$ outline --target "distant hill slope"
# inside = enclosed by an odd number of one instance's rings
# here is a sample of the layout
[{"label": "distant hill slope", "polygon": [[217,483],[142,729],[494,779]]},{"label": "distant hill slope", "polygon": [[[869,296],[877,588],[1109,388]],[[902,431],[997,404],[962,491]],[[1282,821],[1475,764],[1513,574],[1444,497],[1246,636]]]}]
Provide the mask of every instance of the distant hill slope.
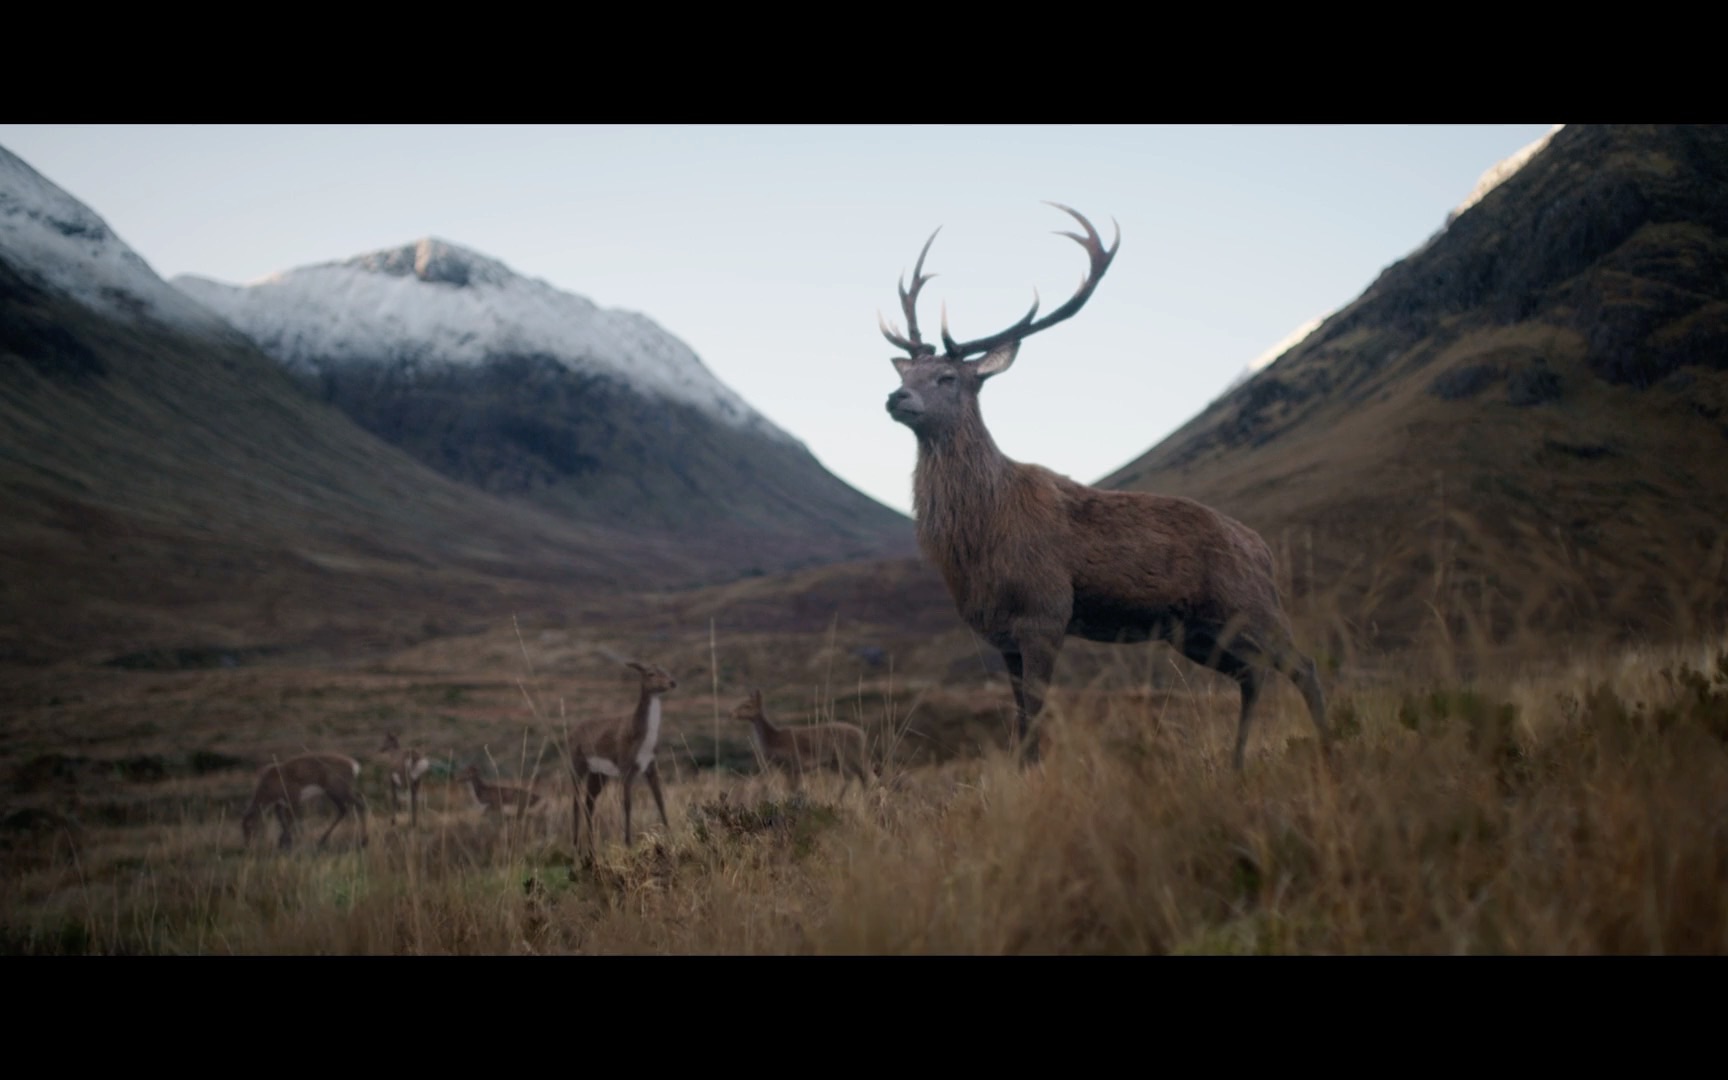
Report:
[{"label": "distant hill slope", "polygon": [[492,621],[535,605],[569,612],[606,593],[702,580],[713,567],[699,552],[632,530],[576,523],[464,487],[426,468],[296,387],[278,365],[218,318],[161,281],[93,213],[0,147],[0,501],[0,660],[100,659],[151,648],[185,648],[193,661],[252,648],[404,641],[453,622]]},{"label": "distant hill slope", "polygon": [[1327,635],[1333,648],[1512,639],[1521,629],[1536,634],[1680,634],[1724,618],[1728,461],[1728,127],[1567,125],[1520,167],[1277,360],[1100,484],[1194,496],[1254,524],[1283,555],[1310,633]]},{"label": "distant hill slope", "polygon": [[719,578],[914,551],[911,521],[832,476],[800,443],[766,420],[711,374],[688,346],[640,314],[611,310],[516,273],[493,258],[429,237],[404,247],[288,271],[241,288],[183,275],[173,284],[229,320],[322,397],[367,429],[452,479],[586,523],[619,525],[695,541]]}]

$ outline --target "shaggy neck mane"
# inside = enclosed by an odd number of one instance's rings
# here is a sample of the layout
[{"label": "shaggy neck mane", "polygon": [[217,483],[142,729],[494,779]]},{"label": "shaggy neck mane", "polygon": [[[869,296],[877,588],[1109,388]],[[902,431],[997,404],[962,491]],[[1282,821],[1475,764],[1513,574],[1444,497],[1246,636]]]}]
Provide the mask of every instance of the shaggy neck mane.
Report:
[{"label": "shaggy neck mane", "polygon": [[918,437],[918,456],[914,481],[914,501],[920,546],[948,572],[958,569],[975,556],[990,537],[998,504],[1003,499],[1012,464],[995,444],[978,413],[975,402],[970,402],[961,422],[945,430]]}]

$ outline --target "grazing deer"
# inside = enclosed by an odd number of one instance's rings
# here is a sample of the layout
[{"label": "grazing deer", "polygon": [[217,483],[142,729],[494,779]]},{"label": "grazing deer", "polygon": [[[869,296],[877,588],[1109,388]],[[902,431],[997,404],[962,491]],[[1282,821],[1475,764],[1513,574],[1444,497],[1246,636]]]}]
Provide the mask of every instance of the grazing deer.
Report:
[{"label": "grazing deer", "polygon": [[868,762],[865,734],[857,725],[842,722],[782,728],[776,726],[766,718],[761,691],[756,689],[732,711],[733,719],[751,723],[752,740],[768,762],[781,768],[788,776],[794,790],[801,788],[803,772],[827,766],[842,774],[841,798],[845,796],[855,775],[866,790],[876,780]]},{"label": "grazing deer", "polygon": [[431,768],[432,762],[415,747],[404,748],[400,746],[397,734],[388,730],[380,747],[376,753],[383,764],[387,774],[392,826],[396,823],[399,806],[399,792],[406,788],[411,811],[411,824],[417,827],[417,800],[421,780]]},{"label": "grazing deer", "polygon": [[482,779],[477,764],[471,763],[458,774],[457,779],[467,781],[483,814],[497,810],[501,815],[506,806],[515,809],[519,817],[529,809],[538,805],[543,797],[528,787],[504,783],[488,783]]},{"label": "grazing deer", "polygon": [[570,732],[570,756],[577,797],[573,802],[573,842],[579,846],[582,818],[589,822],[590,850],[594,849],[594,804],[609,778],[621,779],[625,843],[627,847],[632,843],[631,805],[634,781],[640,775],[646,779],[664,826],[670,830],[655,755],[662,722],[661,696],[678,686],[672,675],[657,666],[630,661],[624,663],[640,676],[639,698],[634,712],[626,718],[605,717],[587,721]]},{"label": "grazing deer", "polygon": [[257,771],[253,798],[241,820],[244,840],[249,844],[259,827],[261,816],[266,809],[273,810],[280,824],[279,848],[286,850],[291,846],[292,813],[312,797],[322,793],[336,806],[338,813],[317,843],[322,848],[338,824],[353,810],[359,823],[361,847],[367,844],[366,821],[366,802],[357,782],[361,772],[361,763],[348,755],[333,753],[309,753],[266,765]]},{"label": "grazing deer", "polygon": [[1285,673],[1301,691],[1323,744],[1329,741],[1324,699],[1313,661],[1295,649],[1275,584],[1271,551],[1256,531],[1194,500],[1157,494],[1094,489],[1040,466],[1009,460],[995,444],[981,416],[978,399],[984,381],[1009,369],[1023,339],[1074,315],[1085,304],[1117,252],[1121,233],[1107,252],[1091,223],[1070,208],[1050,203],[1080,221],[1088,236],[1063,232],[1087,251],[1091,266],[1077,293],[1063,305],[1035,322],[1038,300],[1021,320],[998,334],[959,344],[950,337],[944,304],[941,333],[944,354],[921,339],[914,311],[933,232],[914,267],[911,290],[898,286],[909,333],[904,338],[878,319],[884,337],[909,355],[891,358],[903,384],[887,398],[887,412],[917,436],[914,501],[920,547],[941,572],[962,619],[1003,655],[1017,705],[1016,728],[1023,761],[1037,761],[1036,720],[1066,636],[1113,644],[1168,640],[1187,658],[1238,680],[1242,706],[1232,765],[1241,771],[1255,700],[1272,672]]}]

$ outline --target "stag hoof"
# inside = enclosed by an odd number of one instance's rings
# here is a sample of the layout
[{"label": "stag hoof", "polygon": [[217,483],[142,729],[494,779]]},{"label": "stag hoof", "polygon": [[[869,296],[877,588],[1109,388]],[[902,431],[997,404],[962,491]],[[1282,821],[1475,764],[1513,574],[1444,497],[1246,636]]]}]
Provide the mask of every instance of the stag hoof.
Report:
[{"label": "stag hoof", "polygon": [[1039,740],[1029,739],[1021,745],[1018,755],[1020,767],[1025,768],[1040,764],[1042,759]]}]

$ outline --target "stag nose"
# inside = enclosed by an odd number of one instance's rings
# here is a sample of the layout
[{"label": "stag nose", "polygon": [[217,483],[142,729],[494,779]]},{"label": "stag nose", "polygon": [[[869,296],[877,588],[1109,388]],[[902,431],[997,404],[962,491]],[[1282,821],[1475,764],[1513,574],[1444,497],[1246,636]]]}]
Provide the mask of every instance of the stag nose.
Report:
[{"label": "stag nose", "polygon": [[889,395],[887,399],[887,408],[891,411],[911,396],[911,392],[907,389],[903,387],[896,390]]}]

